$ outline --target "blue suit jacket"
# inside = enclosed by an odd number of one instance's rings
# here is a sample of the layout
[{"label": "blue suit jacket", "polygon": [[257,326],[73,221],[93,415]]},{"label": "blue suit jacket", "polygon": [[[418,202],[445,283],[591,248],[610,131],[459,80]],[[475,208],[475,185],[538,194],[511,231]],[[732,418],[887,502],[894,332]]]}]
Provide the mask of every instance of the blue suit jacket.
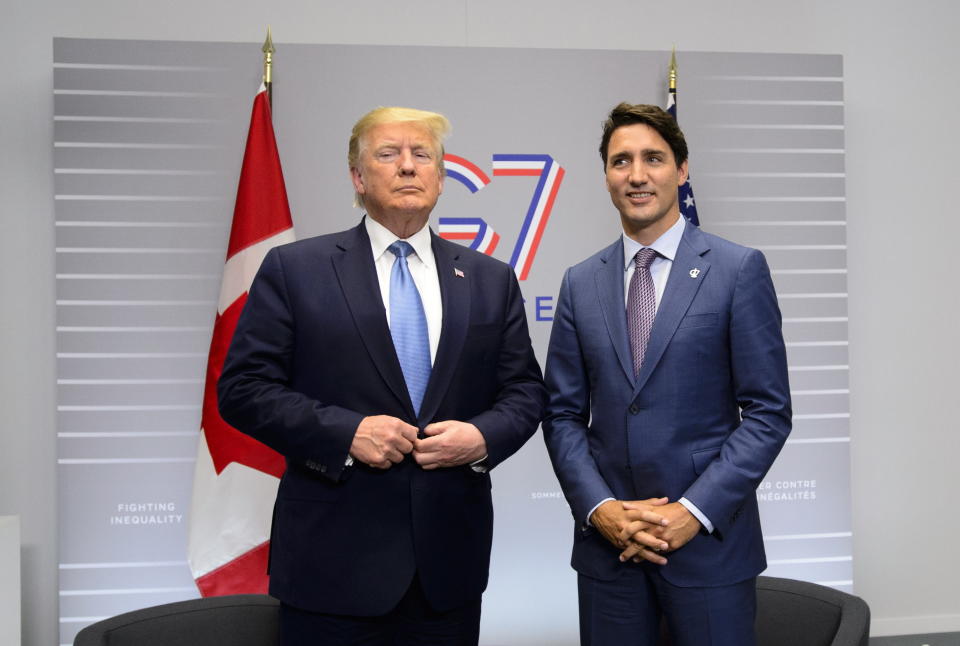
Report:
[{"label": "blue suit jacket", "polygon": [[473,422],[485,436],[490,469],[516,451],[536,430],[546,398],[539,368],[531,347],[518,283],[510,266],[432,235],[442,297],[443,321],[438,350],[419,416],[415,416],[388,328],[368,237],[362,224],[356,228],[275,248],[268,253],[252,286],[219,381],[219,404],[223,419],[286,456],[287,468],[279,486],[271,534],[270,593],[293,606],[320,612],[379,616],[397,604],[417,571],[430,604],[441,611],[477,598],[486,586],[492,533],[490,474],[474,472],[469,466],[425,471],[410,457],[387,470],[344,465],[356,428],[364,416],[386,414],[422,428],[431,422],[452,419]]},{"label": "blue suit jacket", "polygon": [[549,347],[546,378],[550,399],[543,429],[553,464],[576,522],[572,564],[581,574],[611,580],[624,565],[617,560],[619,551],[585,523],[589,511],[604,498],[637,499],[666,496],[673,502],[685,496],[716,526],[713,536],[702,532],[668,558],[661,574],[674,584],[684,586],[727,585],[756,575],[766,567],[755,490],[783,445],[791,427],[791,407],[780,313],[764,255],[688,226],[684,230],[654,322],[642,370],[635,379],[626,325],[622,239],[567,271],[561,287]]}]

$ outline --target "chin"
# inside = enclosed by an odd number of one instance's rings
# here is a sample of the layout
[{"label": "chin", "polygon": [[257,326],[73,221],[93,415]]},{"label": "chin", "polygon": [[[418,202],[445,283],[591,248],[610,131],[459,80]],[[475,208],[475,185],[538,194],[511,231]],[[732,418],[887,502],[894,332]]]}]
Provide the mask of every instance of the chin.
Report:
[{"label": "chin", "polygon": [[654,216],[638,215],[628,215],[627,220],[638,227],[645,228],[657,222],[660,218]]}]

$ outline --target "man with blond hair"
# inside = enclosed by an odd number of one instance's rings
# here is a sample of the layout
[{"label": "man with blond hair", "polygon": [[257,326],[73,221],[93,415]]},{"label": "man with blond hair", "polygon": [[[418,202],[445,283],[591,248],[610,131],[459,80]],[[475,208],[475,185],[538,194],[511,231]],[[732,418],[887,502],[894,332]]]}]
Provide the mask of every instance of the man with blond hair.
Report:
[{"label": "man with blond hair", "polygon": [[427,223],[444,185],[442,141],[451,127],[443,115],[406,108],[378,108],[358,120],[350,137],[348,159],[356,201],[367,212],[360,224],[350,230],[300,241],[270,250],[252,287],[219,381],[220,411],[225,420],[286,456],[287,468],[278,491],[271,538],[270,593],[281,600],[282,645],[413,644],[473,645],[478,642],[481,595],[486,586],[492,535],[491,470],[516,451],[535,432],[546,399],[540,371],[532,351],[519,286],[510,266],[434,235]]}]

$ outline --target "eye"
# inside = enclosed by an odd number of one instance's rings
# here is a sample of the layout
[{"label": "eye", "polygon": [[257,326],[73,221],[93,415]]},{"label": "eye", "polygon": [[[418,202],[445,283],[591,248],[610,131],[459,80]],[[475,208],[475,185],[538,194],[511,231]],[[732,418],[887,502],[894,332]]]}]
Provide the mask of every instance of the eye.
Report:
[{"label": "eye", "polygon": [[389,162],[394,160],[397,156],[397,151],[392,149],[383,149],[375,152],[375,157],[378,161],[385,162]]},{"label": "eye", "polygon": [[622,167],[626,165],[628,160],[624,158],[616,158],[611,161],[611,167]]}]

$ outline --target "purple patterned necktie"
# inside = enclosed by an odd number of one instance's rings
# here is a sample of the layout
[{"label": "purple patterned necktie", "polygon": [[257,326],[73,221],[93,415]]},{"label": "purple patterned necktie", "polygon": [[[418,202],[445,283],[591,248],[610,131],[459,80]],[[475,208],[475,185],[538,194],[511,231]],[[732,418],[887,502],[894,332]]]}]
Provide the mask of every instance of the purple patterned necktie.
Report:
[{"label": "purple patterned necktie", "polygon": [[639,374],[656,313],[656,293],[649,267],[659,254],[651,248],[642,248],[635,256],[635,270],[630,282],[627,301],[627,318],[628,330],[633,359],[635,376]]}]

